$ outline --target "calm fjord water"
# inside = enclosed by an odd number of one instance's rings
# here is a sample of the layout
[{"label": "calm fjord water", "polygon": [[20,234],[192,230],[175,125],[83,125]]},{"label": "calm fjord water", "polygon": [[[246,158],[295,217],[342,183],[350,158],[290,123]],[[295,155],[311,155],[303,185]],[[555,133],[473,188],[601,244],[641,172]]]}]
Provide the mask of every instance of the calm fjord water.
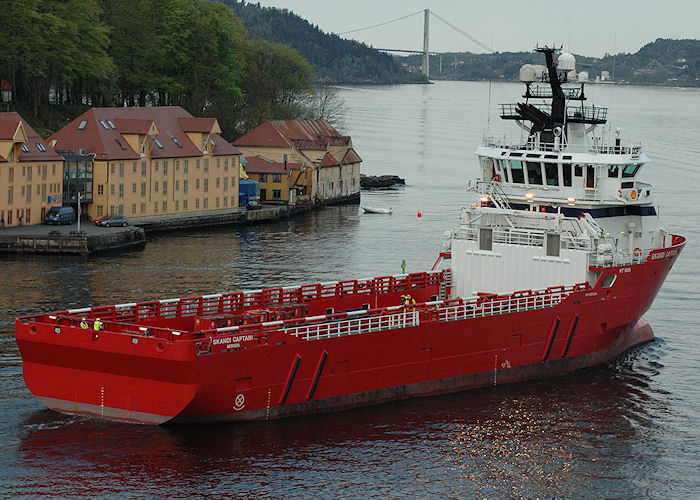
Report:
[{"label": "calm fjord water", "polygon": [[[411,271],[425,270],[434,261],[445,230],[452,228],[464,203],[466,179],[478,175],[473,152],[488,125],[488,83],[441,82],[428,86],[356,87],[341,89],[348,109],[343,132],[351,135],[367,174],[396,174],[406,178],[407,187],[398,191],[363,193],[363,204],[394,208],[393,216],[361,216],[357,207],[336,207],[271,225],[153,237],[144,251],[94,259],[51,257],[2,257],[0,276],[0,496],[133,496],[396,497],[700,497],[700,461],[699,286],[700,90],[589,86],[586,91],[596,105],[611,106],[609,119],[625,133],[642,140],[650,160],[642,179],[655,184],[664,228],[688,236],[689,243],[646,316],[654,328],[658,341],[634,350],[610,364],[562,378],[385,405],[334,414],[253,424],[150,427],[117,424],[60,415],[44,409],[23,385],[20,358],[13,339],[13,319],[19,315],[68,307],[191,295],[276,284],[288,284],[398,273],[403,258]],[[496,103],[513,102],[523,91],[518,84],[493,84],[491,91],[491,133],[511,135],[496,116]]]}]

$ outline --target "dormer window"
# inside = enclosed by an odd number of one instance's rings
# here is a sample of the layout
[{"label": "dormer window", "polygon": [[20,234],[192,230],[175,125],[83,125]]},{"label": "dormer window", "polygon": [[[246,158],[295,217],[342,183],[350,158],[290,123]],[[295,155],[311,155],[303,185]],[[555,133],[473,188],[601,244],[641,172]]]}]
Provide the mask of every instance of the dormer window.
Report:
[{"label": "dormer window", "polygon": [[158,147],[158,148],[163,149],[164,147],[160,141],[157,138],[153,140],[155,141],[155,142]]},{"label": "dormer window", "polygon": [[112,129],[116,129],[116,127],[112,121],[110,120],[106,120],[108,124]]},{"label": "dormer window", "polygon": [[99,122],[103,127],[104,128],[107,130],[109,130],[109,126],[107,124],[104,120],[99,120]]},{"label": "dormer window", "polygon": [[21,149],[22,151],[23,152],[28,153],[29,151],[29,149],[27,145],[25,144],[23,144]]},{"label": "dormer window", "polygon": [[46,149],[44,145],[40,143],[37,143],[37,149],[42,152],[46,152]]},{"label": "dormer window", "polygon": [[119,147],[123,150],[124,150],[128,149],[123,145],[119,139],[115,139],[115,141]]},{"label": "dormer window", "polygon": [[79,125],[78,128],[78,130],[84,130],[86,127],[88,123],[88,120],[82,120]]}]

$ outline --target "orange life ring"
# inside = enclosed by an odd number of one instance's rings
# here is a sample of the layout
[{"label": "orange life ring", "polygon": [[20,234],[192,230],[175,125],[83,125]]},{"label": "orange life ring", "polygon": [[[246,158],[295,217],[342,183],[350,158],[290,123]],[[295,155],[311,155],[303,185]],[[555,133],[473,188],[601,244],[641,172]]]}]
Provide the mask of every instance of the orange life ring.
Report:
[{"label": "orange life ring", "polygon": [[633,200],[637,198],[637,191],[634,189],[632,189],[630,193],[630,196]]}]

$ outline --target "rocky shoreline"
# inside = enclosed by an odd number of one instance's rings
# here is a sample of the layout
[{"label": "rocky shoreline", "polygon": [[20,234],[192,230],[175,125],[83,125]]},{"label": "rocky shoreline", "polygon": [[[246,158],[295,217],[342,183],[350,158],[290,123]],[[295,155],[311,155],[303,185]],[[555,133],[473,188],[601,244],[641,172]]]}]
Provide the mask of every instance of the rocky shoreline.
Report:
[{"label": "rocky shoreline", "polygon": [[405,185],[405,179],[399,177],[395,175],[367,176],[369,175],[360,174],[360,181],[361,189],[394,189],[397,187]]}]

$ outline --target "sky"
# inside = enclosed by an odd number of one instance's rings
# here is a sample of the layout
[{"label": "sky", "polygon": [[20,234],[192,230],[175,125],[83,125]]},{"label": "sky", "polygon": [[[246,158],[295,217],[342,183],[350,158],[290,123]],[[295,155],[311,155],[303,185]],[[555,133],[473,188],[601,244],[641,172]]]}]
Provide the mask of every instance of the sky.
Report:
[{"label": "sky", "polygon": [[[428,9],[488,47],[499,52],[531,50],[535,45],[563,45],[565,50],[586,56],[599,57],[607,53],[636,52],[644,45],[658,38],[700,39],[700,1],[694,0],[426,0],[259,0],[260,6],[286,8],[327,32],[341,33],[378,24],[415,13],[420,13],[397,22],[362,31],[341,35],[380,48],[415,50],[423,50],[423,10]],[[486,52],[482,47],[435,17],[430,15],[430,50],[437,52]]]}]

